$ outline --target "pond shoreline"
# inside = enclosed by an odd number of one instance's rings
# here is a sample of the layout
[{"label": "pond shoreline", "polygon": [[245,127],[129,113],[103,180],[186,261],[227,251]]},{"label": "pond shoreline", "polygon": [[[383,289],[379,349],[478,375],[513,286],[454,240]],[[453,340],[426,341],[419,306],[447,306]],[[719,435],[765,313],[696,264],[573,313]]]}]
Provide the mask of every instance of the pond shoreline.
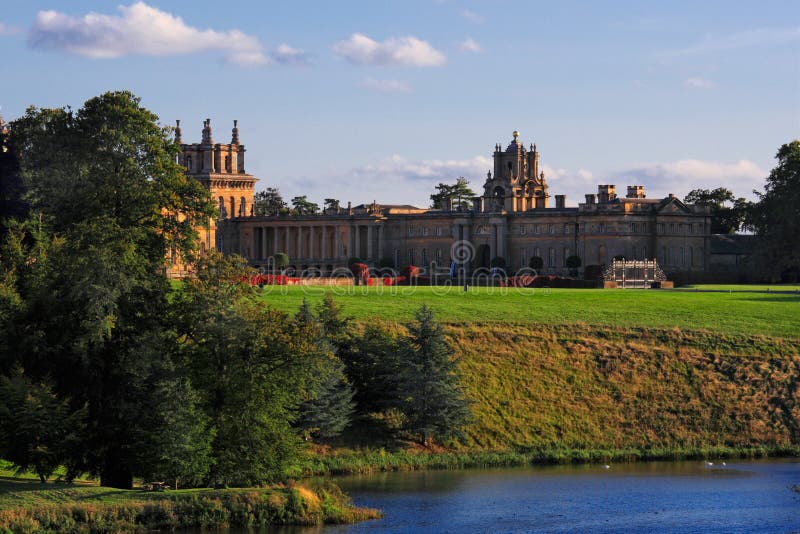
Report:
[{"label": "pond shoreline", "polygon": [[644,449],[555,449],[524,451],[481,451],[430,453],[405,451],[386,451],[382,449],[370,449],[339,451],[324,455],[316,455],[303,466],[303,476],[307,477],[347,475],[397,471],[444,470],[548,465],[626,463],[653,461],[667,461],[733,459],[800,458],[800,447],[789,446],[773,447],[722,447]]}]

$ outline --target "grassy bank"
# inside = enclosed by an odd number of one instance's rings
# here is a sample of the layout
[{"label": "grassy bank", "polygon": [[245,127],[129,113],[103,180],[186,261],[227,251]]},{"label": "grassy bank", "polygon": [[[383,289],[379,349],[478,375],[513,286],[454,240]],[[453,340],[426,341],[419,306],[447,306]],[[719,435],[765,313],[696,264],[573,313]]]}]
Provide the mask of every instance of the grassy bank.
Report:
[{"label": "grassy bank", "polygon": [[278,486],[264,489],[186,490],[159,492],[129,491],[86,485],[71,486],[59,484],[42,485],[31,481],[4,479],[0,481],[0,532],[102,532],[192,529],[250,528],[271,525],[313,525],[351,523],[381,517],[377,510],[354,507],[346,496],[334,485],[321,486],[314,489],[297,485]]},{"label": "grassy bank", "polygon": [[800,451],[800,341],[775,337],[669,329],[517,323],[471,323],[446,325],[446,333],[456,350],[467,396],[473,400],[474,421],[466,428],[466,438],[444,444],[444,448],[433,454],[401,442],[380,441],[377,434],[358,429],[344,435],[338,445],[315,456],[306,467],[307,474],[335,474],[408,469],[525,465],[532,463],[566,463],[735,457],[796,456]]},{"label": "grassy bank", "polygon": [[752,459],[774,457],[800,457],[800,447],[767,447],[735,448],[721,447],[654,449],[547,449],[531,451],[483,451],[427,453],[407,450],[389,451],[382,449],[340,450],[330,454],[316,456],[305,465],[306,475],[331,475],[368,474],[378,472],[407,471],[431,469],[436,470],[566,464],[612,463],[617,462],[737,459]]},{"label": "grassy bank", "polygon": [[800,338],[800,295],[737,293],[672,292],[653,290],[585,290],[563,289],[472,288],[466,293],[458,287],[338,287],[266,286],[263,291],[263,299],[275,308],[294,313],[305,298],[313,304],[321,300],[326,291],[331,293],[348,315],[362,321],[381,319],[392,321],[409,321],[422,302],[433,308],[439,320],[448,323],[563,325],[578,323],[614,327],[701,330],[724,334],[757,335]]}]

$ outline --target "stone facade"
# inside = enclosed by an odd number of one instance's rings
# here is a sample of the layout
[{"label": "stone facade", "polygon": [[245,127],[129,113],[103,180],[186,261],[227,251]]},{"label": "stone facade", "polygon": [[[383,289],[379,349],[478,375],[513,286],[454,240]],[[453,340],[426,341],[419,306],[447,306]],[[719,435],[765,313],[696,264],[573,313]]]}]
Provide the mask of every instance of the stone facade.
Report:
[{"label": "stone facade", "polygon": [[539,153],[534,144],[526,151],[516,132],[505,150],[495,145],[493,172],[489,172],[481,196],[474,199],[472,209],[422,209],[411,206],[372,204],[330,210],[318,215],[253,217],[253,189],[256,179],[244,171],[244,153],[235,124],[231,144],[221,145],[212,143],[210,121],[205,121],[201,144],[183,145],[182,161],[188,173],[206,185],[220,206],[221,220],[209,222],[203,246],[245,256],[254,266],[269,267],[269,258],[278,252],[287,252],[295,269],[314,268],[326,273],[338,267],[347,267],[348,257],[358,257],[370,265],[390,264],[399,269],[408,265],[427,266],[435,264],[448,270],[452,260],[469,271],[488,266],[493,257],[503,257],[510,272],[528,266],[531,257],[542,257],[545,273],[567,274],[566,258],[578,254],[583,266],[608,264],[615,255],[631,259],[656,259],[666,273],[707,273],[709,266],[711,220],[708,208],[686,205],[673,195],[659,199],[647,199],[643,185],[628,186],[625,197],[618,196],[614,185],[599,185],[597,194],[587,194],[578,207],[567,207],[565,195],[555,195],[555,207],[549,201],[549,185],[539,167]]}]

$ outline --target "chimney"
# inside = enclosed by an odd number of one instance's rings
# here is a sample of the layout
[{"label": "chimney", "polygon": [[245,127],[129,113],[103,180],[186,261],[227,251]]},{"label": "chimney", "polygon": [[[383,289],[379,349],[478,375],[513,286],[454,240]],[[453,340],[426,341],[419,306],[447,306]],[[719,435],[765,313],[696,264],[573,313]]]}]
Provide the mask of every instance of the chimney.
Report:
[{"label": "chimney", "polygon": [[615,185],[598,185],[598,203],[606,203],[614,200],[617,198],[616,194]]},{"label": "chimney", "polygon": [[560,195],[555,195],[556,203],[556,208],[565,208],[566,197],[567,196],[562,194]]},{"label": "chimney", "polygon": [[595,204],[596,200],[596,195],[592,194],[586,194],[585,197],[585,203],[591,205]]},{"label": "chimney", "polygon": [[627,186],[627,193],[626,198],[635,199],[641,199],[645,198],[645,190],[644,186],[640,185],[636,185],[632,186]]}]

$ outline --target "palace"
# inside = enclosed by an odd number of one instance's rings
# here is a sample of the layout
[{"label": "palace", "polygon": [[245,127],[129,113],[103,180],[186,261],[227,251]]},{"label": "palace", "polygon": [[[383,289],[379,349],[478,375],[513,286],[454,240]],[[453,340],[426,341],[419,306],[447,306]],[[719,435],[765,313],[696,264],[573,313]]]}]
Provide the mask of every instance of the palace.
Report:
[{"label": "palace", "polygon": [[[710,272],[712,242],[710,213],[706,207],[687,205],[672,194],[664,198],[648,199],[642,185],[628,185],[622,197],[614,185],[599,185],[596,193],[587,194],[578,207],[568,207],[565,195],[554,195],[553,203],[544,172],[540,170],[540,154],[535,144],[526,149],[516,131],[507,147],[497,144],[493,152],[494,168],[488,172],[481,196],[471,199],[468,206],[448,200],[443,209],[428,209],[405,205],[373,203],[326,210],[314,215],[254,216],[254,189],[257,179],[245,171],[245,149],[235,120],[229,144],[214,144],[210,120],[205,120],[200,144],[182,144],[180,122],[176,129],[176,139],[183,151],[179,159],[188,174],[205,185],[218,203],[220,217],[201,230],[202,248],[241,254],[255,267],[268,267],[271,256],[280,252],[287,253],[292,267],[298,270],[312,268],[326,274],[338,267],[347,267],[348,259],[355,256],[371,266],[386,265],[402,268],[409,265],[450,267],[452,260],[469,271],[490,265],[492,258],[503,257],[510,272],[529,265],[531,257],[541,257],[545,273],[567,275],[566,259],[574,254],[581,258],[582,267],[608,264],[616,255],[631,259],[655,259],[670,277],[700,279]],[[451,259],[454,243],[467,243],[468,255]]]}]

